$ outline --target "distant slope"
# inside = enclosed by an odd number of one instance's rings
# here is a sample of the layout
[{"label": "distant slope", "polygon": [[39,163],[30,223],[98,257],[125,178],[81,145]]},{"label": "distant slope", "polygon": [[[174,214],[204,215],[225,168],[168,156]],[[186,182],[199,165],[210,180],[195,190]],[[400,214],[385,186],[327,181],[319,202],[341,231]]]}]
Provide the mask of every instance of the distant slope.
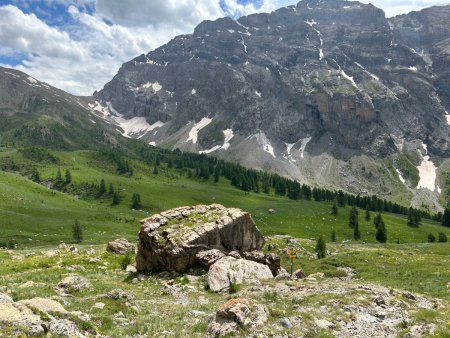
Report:
[{"label": "distant slope", "polygon": [[82,103],[82,99],[46,84],[24,73],[14,70],[0,67],[0,145],[36,145],[59,149],[74,149],[108,147],[119,147],[122,137],[118,136],[114,127],[109,125],[85,108]]}]

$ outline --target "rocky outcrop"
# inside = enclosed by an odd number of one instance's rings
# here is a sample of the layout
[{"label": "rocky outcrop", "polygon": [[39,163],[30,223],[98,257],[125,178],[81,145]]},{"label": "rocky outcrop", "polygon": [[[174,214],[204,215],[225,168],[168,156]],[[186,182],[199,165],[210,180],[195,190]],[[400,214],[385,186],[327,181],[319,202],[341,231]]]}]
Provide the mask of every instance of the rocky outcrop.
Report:
[{"label": "rocky outcrop", "polygon": [[227,257],[222,258],[213,264],[209,269],[207,278],[207,282],[210,290],[218,292],[219,291],[228,290],[233,283],[237,285],[245,283],[250,284],[258,284],[260,280],[268,279],[272,279],[273,275],[269,267],[266,265],[244,259],[237,259],[228,255]]},{"label": "rocky outcrop", "polygon": [[228,334],[236,332],[237,328],[248,329],[255,328],[263,324],[268,320],[269,312],[267,308],[248,299],[244,298],[236,298],[228,301],[220,306],[213,321],[209,325],[206,337],[211,338],[222,337]]},{"label": "rocky outcrop", "polygon": [[122,239],[117,239],[108,243],[106,249],[106,251],[117,254],[125,254],[129,251],[135,251],[135,245],[129,242],[128,240],[121,238]]},{"label": "rocky outcrop", "polygon": [[199,265],[199,259],[197,255],[201,252],[216,249],[222,252],[228,252],[236,250],[242,252],[261,250],[264,243],[264,238],[253,221],[249,213],[233,208],[226,208],[221,205],[201,205],[190,207],[180,207],[157,214],[141,221],[141,228],[139,236],[138,252],[136,258],[136,266],[139,271],[172,271],[183,272]]}]

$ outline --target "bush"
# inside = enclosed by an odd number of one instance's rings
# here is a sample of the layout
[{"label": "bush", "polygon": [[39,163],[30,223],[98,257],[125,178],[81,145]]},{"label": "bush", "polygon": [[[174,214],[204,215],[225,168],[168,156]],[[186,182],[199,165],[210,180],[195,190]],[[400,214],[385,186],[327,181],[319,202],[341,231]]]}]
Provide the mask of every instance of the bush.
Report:
[{"label": "bush", "polygon": [[229,293],[232,294],[237,293],[240,289],[241,287],[242,286],[236,283],[231,282],[230,285],[229,289]]},{"label": "bush", "polygon": [[121,266],[122,270],[126,270],[127,266],[133,263],[134,259],[134,254],[133,250],[130,250],[126,252],[126,253],[123,257],[120,264],[121,264]]},{"label": "bush", "polygon": [[447,236],[445,233],[441,232],[439,232],[438,235],[438,242],[443,243],[448,241]]},{"label": "bush", "polygon": [[428,242],[432,243],[436,242],[436,238],[431,232],[430,235],[429,233],[427,237],[428,241]]}]

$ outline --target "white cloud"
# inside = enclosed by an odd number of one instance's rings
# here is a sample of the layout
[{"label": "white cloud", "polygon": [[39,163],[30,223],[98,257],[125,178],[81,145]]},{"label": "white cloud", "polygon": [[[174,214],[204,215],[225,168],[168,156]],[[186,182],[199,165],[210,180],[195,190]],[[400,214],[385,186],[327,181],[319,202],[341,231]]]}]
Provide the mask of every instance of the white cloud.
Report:
[{"label": "white cloud", "polygon": [[[277,0],[249,1],[246,5],[237,0],[221,0],[228,7],[224,12],[220,6],[220,0],[122,0],[118,1],[102,0],[53,0],[65,5],[74,22],[57,27],[49,25],[33,14],[26,14],[13,5],[0,6],[0,55],[26,55],[25,60],[19,65],[14,67],[66,91],[81,95],[90,95],[95,90],[101,89],[117,72],[121,64],[141,54],[146,53],[167,42],[176,35],[190,33],[202,20],[213,19],[227,15],[234,17],[260,12],[269,12],[283,6],[297,4],[297,0]],[[363,0],[362,2],[373,4],[384,9],[388,16],[419,9],[430,6],[448,3],[450,0]],[[85,11],[87,5],[96,10],[92,13]],[[30,0],[15,0],[24,5]]]}]

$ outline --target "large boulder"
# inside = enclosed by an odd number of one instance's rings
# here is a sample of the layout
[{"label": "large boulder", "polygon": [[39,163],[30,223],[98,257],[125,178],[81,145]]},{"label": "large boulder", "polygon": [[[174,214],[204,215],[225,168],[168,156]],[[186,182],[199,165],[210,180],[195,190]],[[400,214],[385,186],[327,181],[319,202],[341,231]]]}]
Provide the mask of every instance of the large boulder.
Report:
[{"label": "large boulder", "polygon": [[249,213],[233,208],[226,208],[221,205],[215,204],[213,205],[202,205],[187,207],[180,207],[157,214],[141,221],[141,229],[139,235],[138,251],[136,261],[138,271],[171,271],[184,272],[191,268],[200,265],[196,256],[199,252],[215,249],[225,252],[236,250],[242,252],[260,250],[264,243],[264,238],[256,226]]},{"label": "large boulder", "polygon": [[254,251],[250,252],[244,252],[243,254],[243,258],[259,263],[264,264],[268,266],[272,272],[273,275],[276,276],[281,266],[281,260],[279,256],[273,253],[265,254],[261,251]]},{"label": "large boulder", "polygon": [[228,255],[227,257],[222,258],[213,264],[208,271],[207,282],[211,291],[220,291],[229,289],[232,283],[234,284],[251,283],[258,283],[260,280],[273,278],[273,274],[268,266],[256,262],[243,259],[237,259]]}]

